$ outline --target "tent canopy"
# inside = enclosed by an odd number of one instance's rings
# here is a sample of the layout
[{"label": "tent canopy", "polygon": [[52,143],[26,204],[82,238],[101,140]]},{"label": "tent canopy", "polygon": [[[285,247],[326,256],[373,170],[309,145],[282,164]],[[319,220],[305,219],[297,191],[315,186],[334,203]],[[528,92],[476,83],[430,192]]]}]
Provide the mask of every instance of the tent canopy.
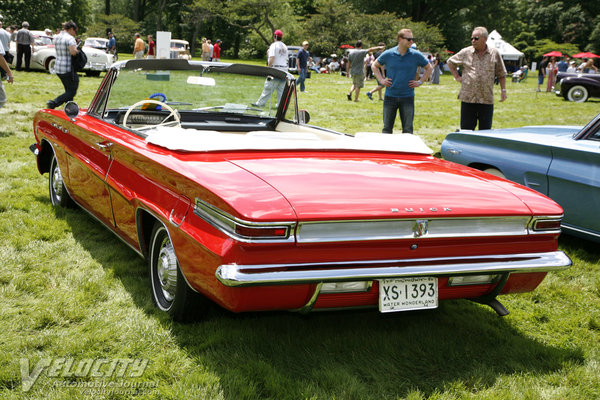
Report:
[{"label": "tent canopy", "polygon": [[510,60],[518,61],[518,60],[525,55],[510,44],[503,40],[500,34],[495,30],[488,35],[487,44],[490,48],[496,48],[499,52],[502,57],[505,61]]}]

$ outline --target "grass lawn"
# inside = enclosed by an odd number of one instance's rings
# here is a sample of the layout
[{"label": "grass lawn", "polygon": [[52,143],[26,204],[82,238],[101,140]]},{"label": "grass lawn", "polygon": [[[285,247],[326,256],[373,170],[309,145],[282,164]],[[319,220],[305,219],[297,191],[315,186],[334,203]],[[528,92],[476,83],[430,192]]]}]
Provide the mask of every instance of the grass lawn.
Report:
[{"label": "grass lawn", "polygon": [[[53,209],[48,198],[48,176],[40,176],[28,147],[33,141],[32,114],[63,89],[58,78],[45,73],[16,72],[14,85],[6,84],[9,101],[0,114],[0,399],[126,399],[440,399],[599,399],[600,395],[600,254],[597,244],[565,236],[560,241],[561,248],[575,261],[571,269],[550,274],[534,293],[501,297],[511,314],[500,319],[490,308],[466,301],[444,301],[437,310],[381,315],[375,310],[311,314],[307,317],[289,313],[242,314],[216,312],[207,320],[185,325],[172,322],[151,304],[146,263],[80,209]],[[310,110],[312,124],[347,132],[380,131],[382,102],[369,100],[364,93],[374,84],[368,81],[357,104],[345,98],[352,81],[339,75],[313,75],[307,82],[308,93],[299,94],[300,107]],[[524,83],[507,83],[508,101],[496,104],[494,122],[496,128],[538,124],[584,124],[600,111],[598,99],[581,104],[568,103],[550,93],[536,93],[536,76],[532,76]],[[417,90],[415,132],[437,151],[446,134],[457,129],[459,122],[458,84],[445,74],[440,85],[425,85]],[[86,108],[101,79],[82,77],[77,102]]]}]

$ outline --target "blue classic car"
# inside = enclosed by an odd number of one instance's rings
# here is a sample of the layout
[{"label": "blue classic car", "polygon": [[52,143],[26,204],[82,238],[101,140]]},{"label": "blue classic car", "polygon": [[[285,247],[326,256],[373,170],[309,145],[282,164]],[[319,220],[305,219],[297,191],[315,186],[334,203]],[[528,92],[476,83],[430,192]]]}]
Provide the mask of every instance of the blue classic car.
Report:
[{"label": "blue classic car", "polygon": [[565,213],[561,226],[568,233],[600,242],[600,114],[583,128],[572,126],[530,126],[518,128],[476,131],[460,131],[448,134],[442,145],[441,151],[444,159],[465,165],[503,177],[534,189],[550,197],[562,206]]}]

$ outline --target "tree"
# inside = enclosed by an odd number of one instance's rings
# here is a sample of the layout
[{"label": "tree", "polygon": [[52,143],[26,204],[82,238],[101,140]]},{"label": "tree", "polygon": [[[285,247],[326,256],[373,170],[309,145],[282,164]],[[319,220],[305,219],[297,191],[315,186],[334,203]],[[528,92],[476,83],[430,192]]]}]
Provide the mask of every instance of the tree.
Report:
[{"label": "tree", "polygon": [[133,49],[134,40],[133,33],[140,31],[140,27],[139,24],[127,17],[120,14],[105,15],[101,14],[96,16],[96,21],[91,25],[89,27],[87,32],[88,36],[92,36],[105,37],[107,28],[108,28],[112,31],[117,43],[118,52],[130,53]]},{"label": "tree", "polygon": [[600,52],[600,14],[594,20],[592,25],[595,27],[590,36],[590,40],[589,44],[585,48],[585,50],[596,53]]},{"label": "tree", "polygon": [[342,4],[335,0],[322,0],[318,2],[317,14],[311,15],[306,21],[304,34],[311,44],[312,52],[318,54],[327,54],[338,52],[340,44],[353,44],[360,38],[367,46],[375,45],[382,41],[388,47],[397,45],[397,32],[402,28],[410,28],[418,39],[417,44],[422,51],[439,51],[443,46],[444,38],[438,28],[428,26],[424,23],[406,19],[398,18],[397,14],[385,12],[377,14],[362,14],[355,11],[352,6]]},{"label": "tree", "polygon": [[193,33],[191,41],[191,50],[192,54],[195,54],[195,49],[198,37],[204,25],[210,25],[209,22],[215,19],[221,9],[221,4],[213,0],[194,0],[192,4],[185,10],[186,19],[193,28]]},{"label": "tree", "polygon": [[[42,30],[46,28],[54,29],[60,27],[62,22],[72,19],[78,24],[82,31],[85,31],[86,26],[89,21],[90,11],[88,0],[30,0],[26,1],[18,0],[2,0],[2,11],[5,25],[16,25],[20,27],[23,21],[28,21],[31,29],[38,29]],[[81,13],[77,8],[81,8]]]}]

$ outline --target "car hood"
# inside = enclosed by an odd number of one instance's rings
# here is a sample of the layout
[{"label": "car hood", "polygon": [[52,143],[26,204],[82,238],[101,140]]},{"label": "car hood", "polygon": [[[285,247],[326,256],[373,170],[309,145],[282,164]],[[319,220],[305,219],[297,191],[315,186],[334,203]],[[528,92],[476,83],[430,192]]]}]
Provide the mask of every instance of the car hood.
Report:
[{"label": "car hood", "polygon": [[521,186],[466,168],[429,156],[408,156],[396,159],[373,155],[374,156],[355,155],[305,156],[252,159],[229,159],[231,163],[254,175],[280,193],[290,204],[299,220],[353,219],[426,216],[434,218],[439,217],[501,216],[531,214],[531,209],[522,198],[520,191],[535,202],[549,203],[548,211],[561,212],[560,208],[550,200]]}]

